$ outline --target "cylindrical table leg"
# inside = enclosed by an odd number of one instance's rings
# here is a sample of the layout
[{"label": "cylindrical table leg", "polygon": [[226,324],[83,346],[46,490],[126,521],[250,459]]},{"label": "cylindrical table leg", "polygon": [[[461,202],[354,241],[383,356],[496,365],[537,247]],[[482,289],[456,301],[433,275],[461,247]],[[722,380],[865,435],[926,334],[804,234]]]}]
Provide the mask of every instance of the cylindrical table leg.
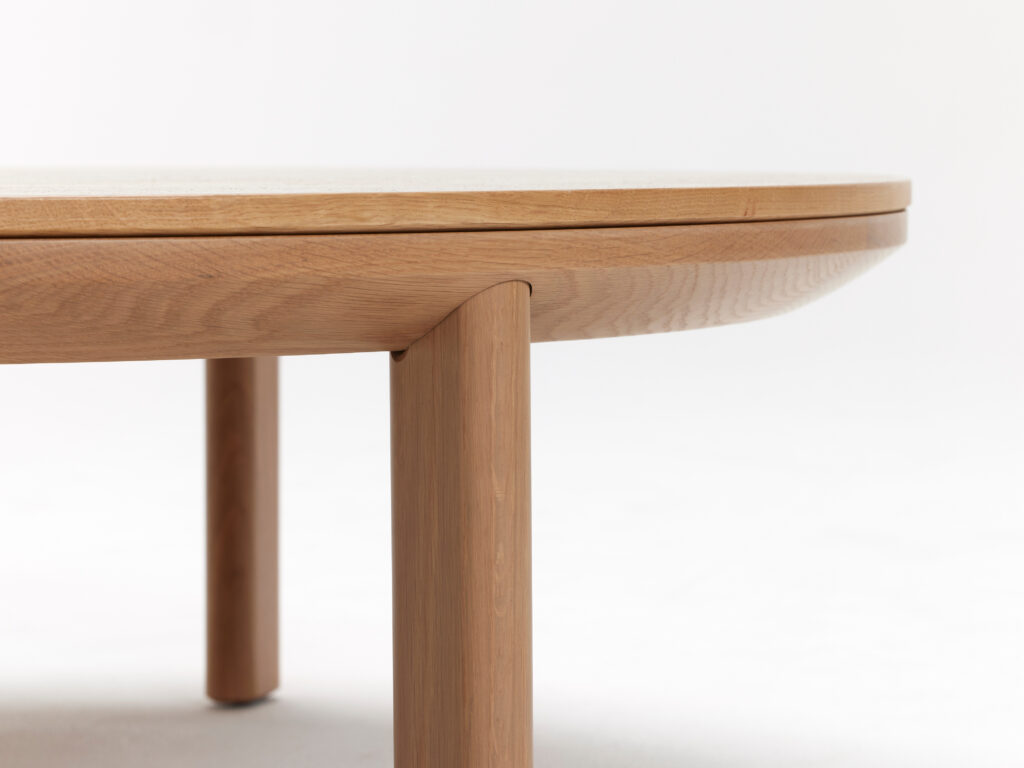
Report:
[{"label": "cylindrical table leg", "polygon": [[392,355],[391,366],[395,768],[529,768],[532,764],[532,707],[529,380],[529,285],[510,281],[493,287],[468,300],[405,352]]},{"label": "cylindrical table leg", "polygon": [[273,357],[207,360],[207,695],[218,702],[239,703],[262,699],[278,686],[278,360]]}]

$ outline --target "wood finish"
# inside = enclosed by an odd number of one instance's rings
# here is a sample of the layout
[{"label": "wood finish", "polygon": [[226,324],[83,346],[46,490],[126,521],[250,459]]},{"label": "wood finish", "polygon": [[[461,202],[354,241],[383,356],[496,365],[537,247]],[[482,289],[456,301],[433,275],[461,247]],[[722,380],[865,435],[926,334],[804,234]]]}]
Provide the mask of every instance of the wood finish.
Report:
[{"label": "wood finish", "polygon": [[278,361],[274,358],[215,359],[207,362],[207,553],[208,563],[207,618],[207,693],[213,700],[228,703],[243,703],[263,698],[278,686]]},{"label": "wood finish", "polygon": [[909,182],[885,177],[713,174],[661,172],[337,170],[173,169],[102,170],[0,169],[0,237],[400,232],[680,224],[848,216],[900,211],[910,203]]},{"label": "wood finish", "polygon": [[473,296],[391,362],[393,510],[395,766],[401,768],[528,768],[532,763],[529,375],[529,287],[523,282],[505,282]]},{"label": "wood finish", "polygon": [[709,225],[402,234],[131,238],[0,239],[0,363],[263,356],[404,349],[472,295],[503,281],[522,280],[533,285],[532,330],[534,342],[691,329],[756,319],[792,309],[826,293],[868,268],[906,240],[906,213],[839,218]]},{"label": "wood finish", "polygon": [[531,768],[532,754],[529,352],[530,342],[681,330],[751,320],[789,310],[828,292],[872,265],[905,241],[909,183],[887,179],[729,178],[668,174],[379,173],[185,174],[163,170],[120,175],[0,171],[0,363],[208,357],[208,695],[219,702],[242,703],[261,699],[278,686],[277,355],[394,350],[391,360],[395,758],[397,768]]}]

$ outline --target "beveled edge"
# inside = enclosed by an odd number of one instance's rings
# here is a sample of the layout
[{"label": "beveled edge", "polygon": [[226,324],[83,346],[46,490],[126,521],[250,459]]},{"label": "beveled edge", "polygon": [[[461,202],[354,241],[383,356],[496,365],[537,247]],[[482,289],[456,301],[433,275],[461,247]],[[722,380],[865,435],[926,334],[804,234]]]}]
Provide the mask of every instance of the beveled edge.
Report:
[{"label": "beveled edge", "polygon": [[903,211],[910,204],[911,188],[908,180],[889,179],[845,183],[720,186],[458,191],[113,196],[42,196],[0,197],[0,237],[92,237],[290,234],[343,234],[646,226],[767,221],[866,215]]},{"label": "beveled edge", "polygon": [[207,237],[0,239],[0,363],[274,356],[404,349],[470,296],[502,281],[523,280],[533,287],[531,305],[533,341],[593,338],[691,329],[757,319],[792,309],[827,293],[874,264],[906,240],[906,213],[751,223],[642,227],[385,234]]}]

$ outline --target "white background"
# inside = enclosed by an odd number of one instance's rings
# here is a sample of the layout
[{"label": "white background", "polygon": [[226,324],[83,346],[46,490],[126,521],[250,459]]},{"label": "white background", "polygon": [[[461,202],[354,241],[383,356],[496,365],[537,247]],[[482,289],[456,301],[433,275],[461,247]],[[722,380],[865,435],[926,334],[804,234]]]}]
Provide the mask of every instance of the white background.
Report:
[{"label": "white background", "polygon": [[[759,766],[964,766],[1000,768],[1024,765],[1024,544],[1021,194],[1024,73],[1018,2],[963,2],[451,2],[4,2],[0,16],[0,164],[204,164],[607,168],[889,172],[913,178],[910,243],[885,263],[834,295],[781,319],[691,333],[540,345],[533,347],[536,729],[538,766],[745,768]],[[282,454],[283,684],[274,702],[245,710],[212,709],[203,701],[203,409],[200,361],[0,367],[0,766],[389,766],[391,689],[387,357],[376,354],[286,359],[283,363]]]}]

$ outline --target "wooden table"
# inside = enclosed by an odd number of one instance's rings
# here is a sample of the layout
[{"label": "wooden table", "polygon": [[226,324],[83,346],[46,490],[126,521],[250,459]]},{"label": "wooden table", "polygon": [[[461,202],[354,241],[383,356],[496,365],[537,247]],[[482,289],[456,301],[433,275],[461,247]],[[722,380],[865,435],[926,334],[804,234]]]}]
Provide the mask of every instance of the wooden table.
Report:
[{"label": "wooden table", "polygon": [[219,702],[247,702],[263,698],[278,685],[277,490],[277,355],[379,351],[391,352],[395,765],[465,768],[530,766],[532,760],[529,343],[691,329],[756,319],[785,311],[825,294],[880,260],[905,240],[909,182],[880,178],[722,177],[666,173],[128,171],[0,171],[0,363],[208,358],[208,695]]}]

